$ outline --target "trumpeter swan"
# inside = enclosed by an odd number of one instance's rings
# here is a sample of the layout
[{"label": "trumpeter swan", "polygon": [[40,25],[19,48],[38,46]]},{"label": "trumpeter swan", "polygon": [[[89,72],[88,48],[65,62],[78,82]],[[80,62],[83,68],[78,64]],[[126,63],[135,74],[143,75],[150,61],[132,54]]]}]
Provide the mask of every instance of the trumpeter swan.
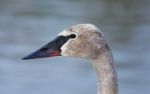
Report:
[{"label": "trumpeter swan", "polygon": [[46,45],[35,52],[29,55],[22,59],[31,59],[48,57],[57,56],[68,56],[77,57],[81,58],[88,59],[93,66],[96,72],[97,78],[97,82],[98,94],[118,94],[117,74],[117,73],[115,69],[114,60],[110,49],[105,40],[102,32],[95,26],[91,24],[77,24],[79,25],[72,26],[64,30],[60,33],[58,35],[54,40],[50,42]]}]

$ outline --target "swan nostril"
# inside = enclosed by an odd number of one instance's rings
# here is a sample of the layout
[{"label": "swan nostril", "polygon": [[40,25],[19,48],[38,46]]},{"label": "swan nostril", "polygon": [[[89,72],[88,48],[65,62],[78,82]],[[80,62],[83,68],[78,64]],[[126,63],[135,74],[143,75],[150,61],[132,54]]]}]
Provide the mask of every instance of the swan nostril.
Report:
[{"label": "swan nostril", "polygon": [[77,36],[74,34],[70,34],[70,38],[75,38]]},{"label": "swan nostril", "polygon": [[41,51],[45,51],[49,49],[47,48],[42,48]]}]

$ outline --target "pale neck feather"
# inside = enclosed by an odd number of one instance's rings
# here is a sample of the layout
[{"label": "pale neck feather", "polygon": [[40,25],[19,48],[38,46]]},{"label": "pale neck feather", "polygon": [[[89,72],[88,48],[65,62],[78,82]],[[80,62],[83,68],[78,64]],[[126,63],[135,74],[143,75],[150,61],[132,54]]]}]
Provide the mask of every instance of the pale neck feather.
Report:
[{"label": "pale neck feather", "polygon": [[103,53],[96,59],[91,61],[91,62],[93,66],[96,71],[97,81],[98,94],[118,94],[118,90],[117,77],[117,73],[115,69],[114,60],[111,52],[109,48],[109,51],[107,48],[107,51]]}]

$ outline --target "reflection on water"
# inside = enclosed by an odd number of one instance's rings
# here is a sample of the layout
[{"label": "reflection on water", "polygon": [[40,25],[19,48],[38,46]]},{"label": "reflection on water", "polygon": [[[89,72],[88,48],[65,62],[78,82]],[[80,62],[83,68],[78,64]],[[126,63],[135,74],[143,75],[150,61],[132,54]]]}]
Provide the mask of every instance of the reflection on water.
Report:
[{"label": "reflection on water", "polygon": [[150,65],[149,63],[150,59],[149,51],[150,31],[150,11],[149,0],[98,0],[87,1],[83,0],[42,0],[0,0],[0,67],[0,94],[57,94],[96,94],[96,78],[93,70],[90,65],[86,61],[73,58],[55,57],[57,58],[35,60],[27,61],[22,61],[20,58],[29,53],[37,49],[55,37],[55,35],[68,26],[73,25],[79,23],[92,23],[98,26],[104,33],[113,51],[117,65],[118,70],[120,94],[149,94],[150,90],[150,75],[149,77]]}]

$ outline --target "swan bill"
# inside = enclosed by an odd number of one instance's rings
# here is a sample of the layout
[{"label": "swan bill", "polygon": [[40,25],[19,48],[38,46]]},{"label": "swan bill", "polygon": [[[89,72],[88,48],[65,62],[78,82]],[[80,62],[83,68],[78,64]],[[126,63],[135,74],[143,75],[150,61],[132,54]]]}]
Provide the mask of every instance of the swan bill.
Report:
[{"label": "swan bill", "polygon": [[41,58],[50,57],[57,56],[61,56],[61,47],[71,38],[73,37],[71,36],[58,36],[58,37],[44,46],[42,47],[38,50],[27,56],[21,59],[24,59],[22,60],[31,59]]}]

